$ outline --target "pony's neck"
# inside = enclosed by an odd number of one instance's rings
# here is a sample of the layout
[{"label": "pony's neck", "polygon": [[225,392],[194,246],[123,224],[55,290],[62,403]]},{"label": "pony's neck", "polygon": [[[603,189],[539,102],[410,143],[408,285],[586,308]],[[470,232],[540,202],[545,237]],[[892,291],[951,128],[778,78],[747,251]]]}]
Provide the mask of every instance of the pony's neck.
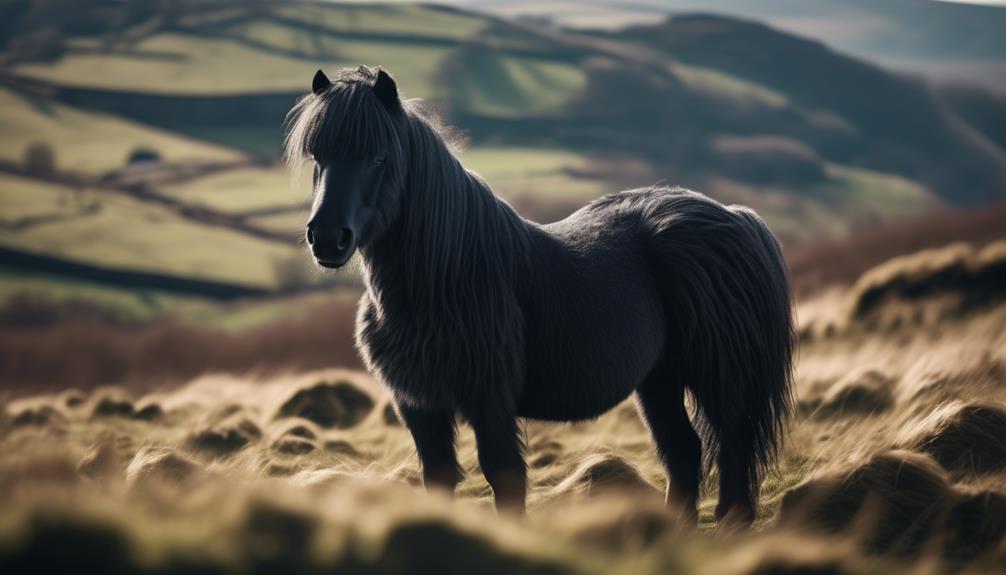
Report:
[{"label": "pony's neck", "polygon": [[483,179],[465,169],[433,127],[420,117],[410,117],[407,145],[408,168],[398,214],[390,228],[362,252],[364,279],[372,296],[381,300],[392,298],[407,305],[422,303],[429,309],[455,306],[459,301],[482,289],[498,289],[515,280],[526,265],[530,232],[528,225],[510,206],[495,196]]}]

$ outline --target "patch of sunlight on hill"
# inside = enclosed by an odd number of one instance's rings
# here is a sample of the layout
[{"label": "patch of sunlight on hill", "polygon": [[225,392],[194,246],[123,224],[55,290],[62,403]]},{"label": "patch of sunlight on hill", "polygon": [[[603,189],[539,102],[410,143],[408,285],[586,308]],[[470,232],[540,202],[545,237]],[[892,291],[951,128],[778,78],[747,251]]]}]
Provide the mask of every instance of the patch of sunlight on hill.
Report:
[{"label": "patch of sunlight on hill", "polygon": [[[56,62],[26,64],[16,68],[17,74],[67,86],[168,94],[227,94],[249,92],[307,91],[314,72],[321,67],[332,72],[340,67],[379,64],[389,69],[406,89],[409,96],[425,96],[431,93],[430,79],[447,50],[441,47],[341,39],[338,43],[338,56],[324,55],[313,58],[292,57],[244,44],[239,40],[174,33],[160,33],[139,42],[129,51],[102,54],[88,51],[71,52]],[[80,40],[71,45],[83,45]]]},{"label": "patch of sunlight on hill", "polygon": [[567,63],[550,62],[528,57],[510,56],[504,51],[481,45],[466,45],[450,53],[447,68],[451,83],[441,87],[437,95],[468,113],[499,117],[526,117],[530,115],[544,115],[561,111],[562,107],[583,88],[587,80],[583,71]]},{"label": "patch of sunlight on hill", "polygon": [[589,165],[589,157],[561,150],[551,149],[504,147],[474,147],[463,152],[460,156],[466,167],[476,172],[487,181],[496,193],[509,200],[522,195],[533,194],[543,200],[589,201],[610,190],[606,183],[595,178],[578,178],[571,174]]},{"label": "patch of sunlight on hill", "polygon": [[57,168],[86,172],[95,174],[122,167],[133,150],[140,147],[155,149],[165,161],[174,161],[195,158],[202,160],[234,160],[242,158],[240,153],[182,137],[106,114],[85,112],[41,99],[28,99],[0,87],[0,124],[4,125],[0,137],[0,157],[15,162],[21,162],[27,145],[41,141],[53,147]]},{"label": "patch of sunlight on hill", "polygon": [[[79,215],[71,219],[36,225],[3,236],[2,243],[7,246],[97,264],[266,287],[274,287],[277,262],[295,256],[298,251],[295,247],[262,240],[222,228],[190,222],[165,209],[99,190],[87,190],[90,199],[100,204],[99,211]],[[53,202],[66,192],[55,186],[36,190],[41,202]]]},{"label": "patch of sunlight on hill", "polygon": [[279,6],[255,13],[255,17],[202,23],[195,18],[187,18],[185,31],[159,32],[132,45],[103,53],[103,44],[96,39],[72,38],[69,53],[56,62],[24,64],[16,69],[21,75],[69,86],[162,93],[211,94],[241,92],[306,91],[311,76],[318,67],[331,71],[343,66],[381,65],[393,73],[410,96],[428,97],[434,92],[429,82],[451,43],[477,33],[487,25],[484,18],[437,8],[414,6],[344,6],[307,5],[303,6]]},{"label": "patch of sunlight on hill", "polygon": [[254,224],[270,230],[297,235],[303,233],[305,225],[308,219],[308,215],[307,210],[299,211],[289,212],[258,216],[251,219]]},{"label": "patch of sunlight on hill", "polygon": [[195,180],[164,186],[161,191],[188,204],[204,206],[227,213],[238,213],[275,207],[279,208],[301,204],[309,200],[311,176],[309,172],[299,180],[294,191],[289,172],[282,165],[271,167],[246,167],[214,173]]},{"label": "patch of sunlight on hill", "polygon": [[785,95],[769,88],[760,85],[714,69],[675,62],[670,65],[671,70],[690,88],[697,91],[725,97],[743,102],[751,102],[775,108],[784,108],[789,102]]},{"label": "patch of sunlight on hill", "polygon": [[699,189],[725,203],[743,204],[756,209],[769,224],[775,234],[785,241],[843,237],[860,227],[931,212],[942,205],[939,199],[923,186],[899,176],[851,167],[828,164],[824,166],[827,179],[822,182],[795,187],[773,186],[758,186],[722,177],[708,177]]},{"label": "patch of sunlight on hill", "polygon": [[870,219],[891,219],[922,214],[939,207],[942,203],[933,193],[921,185],[901,176],[852,167],[830,164],[825,168],[830,181],[812,188],[808,192],[826,203],[838,206],[848,215],[852,223],[865,216]]},{"label": "patch of sunlight on hill", "polygon": [[407,4],[391,5],[343,5],[280,6],[272,12],[276,15],[297,20],[310,26],[322,26],[336,32],[363,32],[406,36],[463,39],[478,33],[486,24],[486,18],[473,14],[466,14],[433,6],[424,6]]},{"label": "patch of sunlight on hill", "polygon": [[514,82],[526,96],[531,105],[527,109],[514,111],[521,114],[534,113],[546,113],[559,111],[570,99],[582,90],[586,83],[586,77],[581,69],[568,64],[544,62],[528,58],[506,58],[502,64]]},{"label": "patch of sunlight on hill", "polygon": [[4,175],[0,177],[0,221],[10,224],[22,219],[70,217],[80,212],[83,198],[71,188],[56,188],[60,193],[49,193],[53,188],[49,185],[33,179]]}]

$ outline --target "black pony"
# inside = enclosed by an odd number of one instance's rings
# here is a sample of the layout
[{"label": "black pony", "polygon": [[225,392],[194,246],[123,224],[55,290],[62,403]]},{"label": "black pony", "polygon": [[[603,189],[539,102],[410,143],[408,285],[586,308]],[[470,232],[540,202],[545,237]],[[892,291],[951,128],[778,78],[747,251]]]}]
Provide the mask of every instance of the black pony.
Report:
[{"label": "black pony", "polygon": [[[721,490],[716,516],[749,523],[754,517],[759,479],[776,450],[791,403],[791,367],[794,345],[787,274],[778,244],[762,220],[750,209],[720,204],[700,194],[682,189],[654,188],[627,191],[603,197],[559,222],[543,226],[523,219],[451,153],[436,125],[411,101],[400,100],[394,80],[385,71],[362,68],[341,71],[334,82],[318,71],[311,94],[299,101],[289,116],[285,150],[291,165],[314,161],[314,203],[305,235],[318,265],[338,269],[359,249],[365,286],[357,317],[356,339],[367,367],[391,390],[400,415],[414,437],[426,484],[454,488],[461,477],[455,454],[455,414],[461,413],[475,431],[480,465],[500,507],[524,510],[526,475],[518,418],[569,421],[596,418],[634,393],[669,476],[668,495],[681,501],[694,519],[704,456],[718,464]],[[686,407],[686,391],[693,398],[693,418]]]}]

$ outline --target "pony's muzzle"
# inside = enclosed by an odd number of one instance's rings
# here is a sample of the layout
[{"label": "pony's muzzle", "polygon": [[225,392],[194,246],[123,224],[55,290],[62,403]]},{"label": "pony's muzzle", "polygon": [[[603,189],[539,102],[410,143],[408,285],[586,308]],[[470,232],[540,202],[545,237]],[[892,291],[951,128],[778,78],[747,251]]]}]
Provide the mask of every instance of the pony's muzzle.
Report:
[{"label": "pony's muzzle", "polygon": [[306,240],[317,262],[324,267],[337,268],[342,266],[349,260],[356,248],[356,232],[352,227],[320,226],[313,222],[308,224],[305,234]]}]

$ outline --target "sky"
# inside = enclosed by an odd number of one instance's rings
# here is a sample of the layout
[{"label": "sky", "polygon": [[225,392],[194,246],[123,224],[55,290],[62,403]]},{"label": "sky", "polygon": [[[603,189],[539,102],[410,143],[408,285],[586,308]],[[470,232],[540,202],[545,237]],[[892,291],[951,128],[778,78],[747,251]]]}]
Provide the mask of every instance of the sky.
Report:
[{"label": "sky", "polygon": [[945,1],[963,3],[974,4],[995,5],[1006,6],[1006,0],[940,0]]}]

